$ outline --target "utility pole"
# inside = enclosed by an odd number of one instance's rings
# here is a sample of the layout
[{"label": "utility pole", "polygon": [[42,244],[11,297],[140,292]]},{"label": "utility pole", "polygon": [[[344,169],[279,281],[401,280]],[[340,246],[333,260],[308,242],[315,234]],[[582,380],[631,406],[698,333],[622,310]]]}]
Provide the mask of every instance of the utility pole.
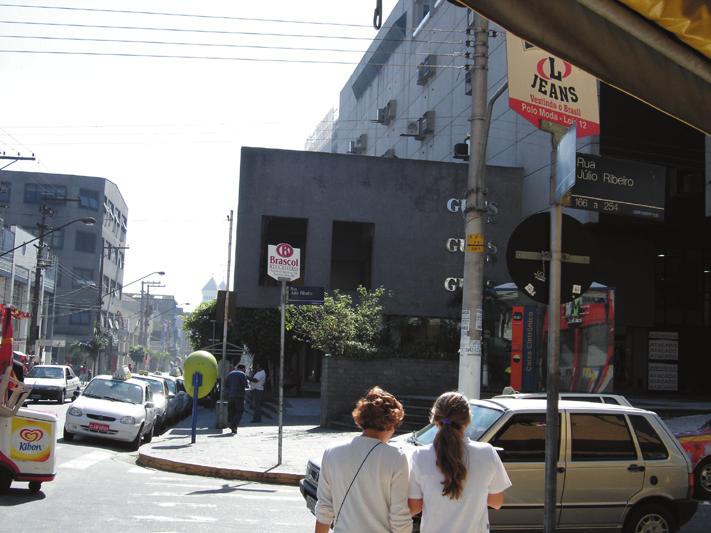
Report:
[{"label": "utility pole", "polygon": [[[149,347],[148,345],[149,341],[148,336],[148,321],[152,313],[152,309],[150,305],[150,287],[164,287],[163,283],[151,281],[142,281],[141,297],[142,305],[142,311],[141,318],[142,322],[141,335],[141,345],[145,347],[147,351]],[[145,297],[144,294],[144,285],[145,287]]]},{"label": "utility pole", "polygon": [[227,368],[227,341],[229,317],[229,309],[230,283],[232,244],[233,216],[233,210],[231,210],[228,217],[229,225],[228,250],[228,257],[226,281],[226,286],[223,317],[222,361],[220,376],[220,405],[216,413],[216,417],[218,421],[218,430],[227,427],[227,403],[225,399],[225,383]]},{"label": "utility pole", "polygon": [[480,398],[482,349],[483,313],[483,271],[485,258],[484,217],[486,206],[484,199],[485,192],[483,184],[486,139],[488,134],[487,104],[488,52],[488,21],[475,13],[474,30],[474,48],[472,72],[471,76],[472,100],[470,135],[470,152],[465,213],[465,253],[459,365],[458,390],[469,398]]},{"label": "utility pole", "polygon": [[40,301],[40,292],[42,284],[42,271],[44,267],[43,260],[43,253],[45,246],[44,238],[48,226],[46,222],[47,216],[54,216],[54,210],[45,204],[40,205],[41,222],[37,224],[39,231],[39,240],[36,246],[37,250],[34,283],[32,294],[31,317],[27,341],[27,348],[30,354],[36,354],[36,350],[35,345],[39,337],[39,315],[41,311],[39,307]]}]

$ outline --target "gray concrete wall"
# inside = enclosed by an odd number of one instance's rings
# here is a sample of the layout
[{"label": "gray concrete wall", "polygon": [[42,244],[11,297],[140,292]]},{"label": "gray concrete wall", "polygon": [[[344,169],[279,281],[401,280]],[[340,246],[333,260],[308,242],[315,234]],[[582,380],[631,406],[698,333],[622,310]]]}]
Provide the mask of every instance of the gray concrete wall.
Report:
[{"label": "gray concrete wall", "polygon": [[[260,252],[263,216],[308,218],[306,249],[302,251],[304,266],[303,285],[330,287],[332,227],[334,221],[366,222],[374,224],[372,267],[372,287],[384,286],[393,296],[384,302],[387,314],[439,317],[458,316],[460,307],[455,294],[445,287],[445,280],[462,278],[463,252],[446,250],[447,240],[463,238],[464,221],[461,213],[447,210],[447,200],[463,198],[466,188],[467,165],[413,160],[252,148],[242,148],[237,230],[235,285],[240,307],[269,307],[279,305],[279,288],[259,285]],[[489,167],[490,199],[509,206],[490,227],[490,238],[499,248],[499,257],[485,268],[485,277],[498,284],[508,279],[505,263],[505,248],[508,235],[519,220],[520,198],[515,192],[520,176],[519,169]]]},{"label": "gray concrete wall", "polygon": [[456,389],[458,376],[458,361],[389,358],[385,359],[361,360],[327,356],[322,358],[321,393],[321,425],[325,426],[330,418],[353,410],[358,399],[376,384],[394,395],[437,396],[444,392]]}]

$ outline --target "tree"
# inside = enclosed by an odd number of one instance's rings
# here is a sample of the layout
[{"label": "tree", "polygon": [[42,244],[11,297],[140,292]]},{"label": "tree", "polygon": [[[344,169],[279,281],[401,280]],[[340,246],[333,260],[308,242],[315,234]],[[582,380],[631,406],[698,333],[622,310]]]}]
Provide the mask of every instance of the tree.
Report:
[{"label": "tree", "polygon": [[193,312],[186,315],[183,321],[182,329],[188,334],[188,338],[191,345],[194,350],[198,350],[211,344],[214,330],[213,323],[216,317],[216,301],[213,300],[208,302],[204,302],[197,307]]},{"label": "tree", "polygon": [[142,364],[145,359],[147,352],[144,346],[139,345],[135,345],[130,348],[128,354],[130,358],[138,369],[138,365]]},{"label": "tree", "polygon": [[381,287],[371,291],[359,285],[357,290],[358,302],[354,303],[352,297],[335,290],[330,294],[325,295],[323,305],[311,306],[289,306],[287,310],[287,328],[295,338],[320,351],[336,356],[368,356],[376,352],[383,323],[381,298],[385,295],[385,289]]}]

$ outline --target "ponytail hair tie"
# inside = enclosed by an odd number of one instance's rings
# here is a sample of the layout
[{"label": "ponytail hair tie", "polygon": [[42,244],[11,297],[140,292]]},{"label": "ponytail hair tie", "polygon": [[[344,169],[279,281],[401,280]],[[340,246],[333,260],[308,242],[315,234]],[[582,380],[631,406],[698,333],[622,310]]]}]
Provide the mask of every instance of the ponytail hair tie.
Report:
[{"label": "ponytail hair tie", "polygon": [[448,418],[446,417],[442,419],[441,422],[444,425],[449,425],[451,424],[451,420]]}]

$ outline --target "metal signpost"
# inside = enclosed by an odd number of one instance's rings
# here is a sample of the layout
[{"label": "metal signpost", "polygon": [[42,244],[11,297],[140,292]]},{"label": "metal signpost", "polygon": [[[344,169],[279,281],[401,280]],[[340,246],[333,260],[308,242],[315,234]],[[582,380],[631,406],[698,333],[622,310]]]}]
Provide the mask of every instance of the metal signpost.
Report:
[{"label": "metal signpost", "polygon": [[[509,32],[506,37],[509,87],[509,107],[536,126],[552,135],[550,190],[550,238],[548,255],[549,269],[547,279],[549,314],[548,319],[547,392],[544,532],[553,533],[556,527],[556,485],[559,425],[558,405],[559,373],[562,236],[562,204],[575,181],[576,155],[575,150],[576,138],[600,133],[599,114],[596,79],[576,67],[521,39]],[[519,250],[533,254],[527,258],[519,254],[518,259],[540,260],[545,265],[544,253],[534,250]],[[528,294],[533,297],[529,286]],[[578,290],[582,295],[582,286]]]},{"label": "metal signpost", "polygon": [[280,356],[278,385],[279,389],[278,414],[278,465],[282,464],[283,420],[283,391],[285,332],[285,310],[287,302],[287,282],[300,278],[300,249],[294,248],[289,244],[281,243],[277,245],[268,245],[268,258],[267,275],[281,282],[281,292],[280,303],[281,311],[280,334]]}]

